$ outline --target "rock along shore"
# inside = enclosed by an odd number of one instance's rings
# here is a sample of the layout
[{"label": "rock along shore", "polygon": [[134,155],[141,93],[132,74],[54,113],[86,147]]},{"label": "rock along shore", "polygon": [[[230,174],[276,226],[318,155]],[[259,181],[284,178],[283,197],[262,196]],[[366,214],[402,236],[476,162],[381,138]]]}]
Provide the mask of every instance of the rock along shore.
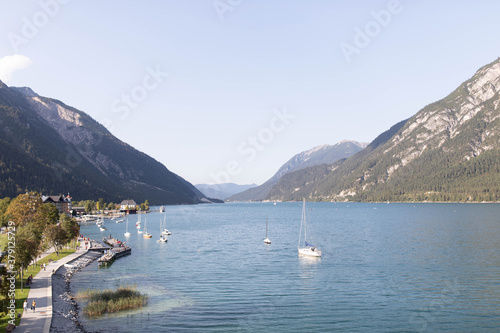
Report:
[{"label": "rock along shore", "polygon": [[52,300],[53,312],[50,330],[50,332],[60,333],[75,332],[80,332],[87,333],[79,321],[78,305],[71,293],[70,286],[70,280],[73,275],[74,274],[84,268],[101,256],[101,253],[89,251],[89,252],[70,262],[71,267],[61,266],[52,277]]}]

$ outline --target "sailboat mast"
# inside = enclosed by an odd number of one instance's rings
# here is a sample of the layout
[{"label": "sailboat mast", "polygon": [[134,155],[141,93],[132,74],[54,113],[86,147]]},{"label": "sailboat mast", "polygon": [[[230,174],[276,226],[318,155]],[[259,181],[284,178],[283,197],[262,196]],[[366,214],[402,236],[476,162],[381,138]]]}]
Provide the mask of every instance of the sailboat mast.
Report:
[{"label": "sailboat mast", "polygon": [[307,231],[306,220],[305,203],[305,197],[303,200],[303,215],[304,225],[305,239],[305,243],[307,240]]},{"label": "sailboat mast", "polygon": [[268,238],[268,219],[266,215],[266,238]]}]

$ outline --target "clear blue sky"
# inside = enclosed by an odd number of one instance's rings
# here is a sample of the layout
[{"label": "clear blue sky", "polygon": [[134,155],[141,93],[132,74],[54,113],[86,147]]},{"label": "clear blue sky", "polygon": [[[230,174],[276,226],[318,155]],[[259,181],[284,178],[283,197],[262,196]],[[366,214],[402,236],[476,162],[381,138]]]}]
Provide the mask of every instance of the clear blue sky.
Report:
[{"label": "clear blue sky", "polygon": [[[250,0],[130,1],[78,1],[72,0],[12,1],[0,0],[0,78],[10,86],[29,86],[41,95],[58,99],[91,115],[94,119],[107,124],[114,135],[165,164],[168,168],[195,184],[228,181],[239,183],[262,183],[273,175],[281,165],[298,152],[326,143],[333,144],[344,139],[368,142],[397,122],[411,116],[424,106],[447,95],[482,66],[499,57],[500,1],[347,1]],[[284,109],[291,117],[283,119],[277,118],[276,112],[283,114]]]}]

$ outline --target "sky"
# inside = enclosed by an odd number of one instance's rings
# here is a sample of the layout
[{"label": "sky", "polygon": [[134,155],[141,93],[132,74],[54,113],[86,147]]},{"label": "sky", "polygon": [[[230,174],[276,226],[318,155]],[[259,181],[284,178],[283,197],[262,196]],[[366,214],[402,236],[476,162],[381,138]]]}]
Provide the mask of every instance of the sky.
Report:
[{"label": "sky", "polygon": [[396,123],[413,115],[426,105],[444,97],[474,74],[476,70],[500,57],[500,45],[498,41],[500,1],[361,0],[357,1],[242,0],[138,1],[121,0],[95,1],[58,0],[20,1],[0,0],[0,80],[10,86],[28,86],[40,95],[57,99],[86,113],[103,124],[119,139],[148,154],[193,184],[231,182],[240,184],[263,183],[294,155],[319,145],[336,143],[342,140],[369,142]]}]

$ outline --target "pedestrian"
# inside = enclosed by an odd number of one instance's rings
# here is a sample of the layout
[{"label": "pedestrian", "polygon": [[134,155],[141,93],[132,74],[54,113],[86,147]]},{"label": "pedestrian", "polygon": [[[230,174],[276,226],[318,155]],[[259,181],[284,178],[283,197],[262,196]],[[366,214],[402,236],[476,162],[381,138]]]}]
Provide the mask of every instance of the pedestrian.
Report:
[{"label": "pedestrian", "polygon": [[28,299],[24,300],[23,304],[23,308],[25,313],[27,312],[28,304],[27,300]]},{"label": "pedestrian", "polygon": [[53,276],[55,274],[55,270],[53,268],[52,273]]},{"label": "pedestrian", "polygon": [[43,263],[43,269],[46,270],[46,263]]},{"label": "pedestrian", "polygon": [[32,308],[33,312],[35,312],[36,306],[36,302],[34,299],[32,302],[31,310]]}]

